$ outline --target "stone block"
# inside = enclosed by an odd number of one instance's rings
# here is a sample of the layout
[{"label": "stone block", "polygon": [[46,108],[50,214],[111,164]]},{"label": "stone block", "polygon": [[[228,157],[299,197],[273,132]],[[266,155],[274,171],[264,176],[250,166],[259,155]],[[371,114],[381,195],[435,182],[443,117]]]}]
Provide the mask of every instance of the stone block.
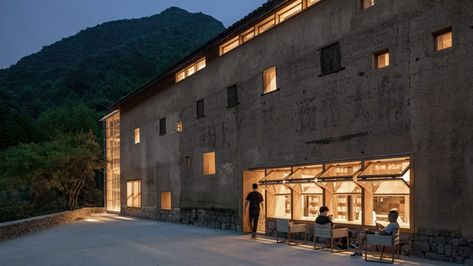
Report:
[{"label": "stone block", "polygon": [[422,258],[425,258],[425,253],[421,251],[417,250],[414,250],[410,252],[410,256]]},{"label": "stone block", "polygon": [[447,257],[444,255],[438,254],[433,252],[429,252],[425,254],[425,258],[428,259],[442,261],[448,261],[448,257]]},{"label": "stone block", "polygon": [[440,254],[444,254],[445,250],[445,245],[441,244],[438,244],[437,247],[437,253]]},{"label": "stone block", "polygon": [[426,252],[430,251],[430,244],[426,242],[416,241],[414,243],[414,249],[417,250],[421,251]]},{"label": "stone block", "polygon": [[462,256],[459,256],[455,257],[455,258],[454,262],[460,264],[462,264],[464,262],[465,258]]},{"label": "stone block", "polygon": [[465,265],[473,266],[473,259],[467,259],[462,263]]},{"label": "stone block", "polygon": [[452,256],[452,252],[453,246],[449,244],[445,245],[445,252],[444,252],[446,256],[450,257]]}]

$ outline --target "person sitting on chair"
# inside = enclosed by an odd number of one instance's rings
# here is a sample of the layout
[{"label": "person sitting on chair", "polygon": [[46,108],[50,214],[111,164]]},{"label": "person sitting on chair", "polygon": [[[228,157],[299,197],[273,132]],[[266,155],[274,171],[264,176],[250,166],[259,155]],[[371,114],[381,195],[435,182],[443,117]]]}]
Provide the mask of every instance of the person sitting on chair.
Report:
[{"label": "person sitting on chair", "polygon": [[[329,209],[327,206],[321,206],[319,210],[319,215],[316,219],[315,221],[317,224],[324,225],[330,223],[332,228],[335,228],[334,224],[331,219],[331,216],[328,215]],[[340,248],[346,248],[346,239],[342,239],[341,241],[337,241],[336,245]]]},{"label": "person sitting on chair", "polygon": [[[376,223],[376,225],[380,235],[394,235],[399,229],[399,225],[397,221],[399,214],[397,210],[391,210],[388,215],[389,224],[385,227],[382,225],[378,223]],[[364,244],[366,240],[366,235],[368,234],[372,234],[376,233],[374,231],[370,231],[366,229],[362,229],[359,233],[357,237],[357,243],[352,243],[352,247],[354,247],[359,250],[354,252],[351,256],[361,256],[362,254],[361,249]]]}]

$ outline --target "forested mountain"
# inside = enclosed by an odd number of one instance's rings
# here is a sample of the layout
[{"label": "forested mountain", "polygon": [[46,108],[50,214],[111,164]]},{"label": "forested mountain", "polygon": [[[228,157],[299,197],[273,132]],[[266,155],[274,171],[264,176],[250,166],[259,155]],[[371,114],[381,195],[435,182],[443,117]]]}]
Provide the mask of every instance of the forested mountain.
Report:
[{"label": "forested mountain", "polygon": [[[0,115],[0,124],[11,125],[11,129],[19,134],[1,133],[0,149],[22,142],[39,141],[36,137],[45,135],[41,133],[33,135],[22,132],[21,127],[31,134],[31,127],[36,128],[41,116],[57,116],[50,113],[66,111],[63,107],[78,105],[103,113],[110,104],[147,81],[161,73],[184,56],[200,46],[225,29],[223,24],[211,17],[200,13],[191,13],[173,6],[157,15],[145,18],[114,21],[83,30],[75,35],[45,47],[39,52],[26,57],[8,69],[0,70],[0,94],[2,101],[2,111],[8,110]],[[16,126],[15,121],[21,124]]]},{"label": "forested mountain", "polygon": [[101,206],[103,202],[103,175],[102,132],[98,121],[110,104],[160,74],[225,29],[222,23],[209,16],[199,13],[193,14],[181,9],[173,7],[153,16],[144,18],[109,22],[84,30],[75,35],[45,47],[39,52],[26,57],[11,67],[0,71],[0,222],[85,206]]}]

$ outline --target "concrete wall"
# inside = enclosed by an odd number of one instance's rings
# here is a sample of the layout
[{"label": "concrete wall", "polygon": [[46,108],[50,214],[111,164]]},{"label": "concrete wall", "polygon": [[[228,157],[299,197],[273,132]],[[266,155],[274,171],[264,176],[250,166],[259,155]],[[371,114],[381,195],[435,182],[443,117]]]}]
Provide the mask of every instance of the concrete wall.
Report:
[{"label": "concrete wall", "polygon": [[[160,191],[172,191],[172,208],[216,208],[242,211],[242,171],[253,167],[305,163],[359,157],[371,157],[402,153],[412,153],[414,159],[415,179],[415,228],[435,228],[449,230],[463,230],[464,235],[472,235],[472,201],[468,194],[473,190],[473,140],[472,67],[472,27],[473,1],[400,0],[377,1],[375,6],[363,11],[358,10],[358,0],[326,0],[212,62],[204,70],[165,90],[153,88],[156,92],[148,97],[135,98],[121,106],[121,156],[122,188],[126,187],[126,179],[142,178],[143,212],[159,217]],[[320,77],[319,49],[338,41],[341,47],[343,71]],[[434,53],[432,32],[448,26],[453,26],[454,48]],[[278,91],[262,96],[262,71],[273,66],[277,67]],[[202,175],[202,152],[215,151],[217,158],[217,175],[208,176]],[[391,52],[391,65],[384,69],[373,69],[373,53],[386,48]],[[226,88],[237,83],[240,105],[226,109]],[[195,118],[196,101],[203,98],[205,102],[205,118]],[[167,116],[167,134],[159,137],[159,120]],[[136,146],[133,141],[133,132],[135,127],[141,127],[142,142]],[[174,123],[179,120],[184,121],[184,131],[178,134],[174,129]],[[126,213],[126,191],[122,190],[122,211]],[[191,165],[185,166],[186,157],[190,157]]]}]

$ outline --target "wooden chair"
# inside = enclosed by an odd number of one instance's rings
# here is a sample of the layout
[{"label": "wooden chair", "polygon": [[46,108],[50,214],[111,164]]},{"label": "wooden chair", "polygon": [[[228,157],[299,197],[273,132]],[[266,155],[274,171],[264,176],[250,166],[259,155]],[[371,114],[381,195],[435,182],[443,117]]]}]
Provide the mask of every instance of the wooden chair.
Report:
[{"label": "wooden chair", "polygon": [[[297,233],[304,233],[304,243],[306,243],[307,237],[307,225],[305,224],[297,224],[286,219],[276,219],[276,237],[277,243],[283,243],[287,242],[290,246],[291,244],[291,238],[292,234]],[[287,234],[287,238],[282,241],[279,241],[279,233],[285,233]]]},{"label": "wooden chair", "polygon": [[349,240],[348,238],[349,234],[348,232],[348,228],[332,228],[332,225],[329,223],[323,225],[316,223],[315,222],[314,231],[314,249],[319,250],[327,247],[320,247],[318,248],[316,244],[317,238],[325,238],[330,240],[330,249],[333,254],[334,250],[333,245],[333,240],[336,238],[345,238],[347,239],[346,244],[347,250],[348,248],[348,244]]},{"label": "wooden chair", "polygon": [[[386,263],[390,263],[393,264],[395,259],[394,255],[395,255],[396,248],[399,254],[400,250],[400,233],[398,228],[395,233],[394,235],[387,235],[371,234],[367,234],[365,244],[366,242],[365,249],[365,261],[376,262]],[[379,261],[377,260],[368,260],[367,254],[368,250],[368,245],[375,245],[382,246],[381,256],[380,257]],[[386,245],[387,246],[392,248],[392,260],[390,261],[383,261],[383,257]],[[399,255],[398,253],[398,257],[399,259]]]}]

